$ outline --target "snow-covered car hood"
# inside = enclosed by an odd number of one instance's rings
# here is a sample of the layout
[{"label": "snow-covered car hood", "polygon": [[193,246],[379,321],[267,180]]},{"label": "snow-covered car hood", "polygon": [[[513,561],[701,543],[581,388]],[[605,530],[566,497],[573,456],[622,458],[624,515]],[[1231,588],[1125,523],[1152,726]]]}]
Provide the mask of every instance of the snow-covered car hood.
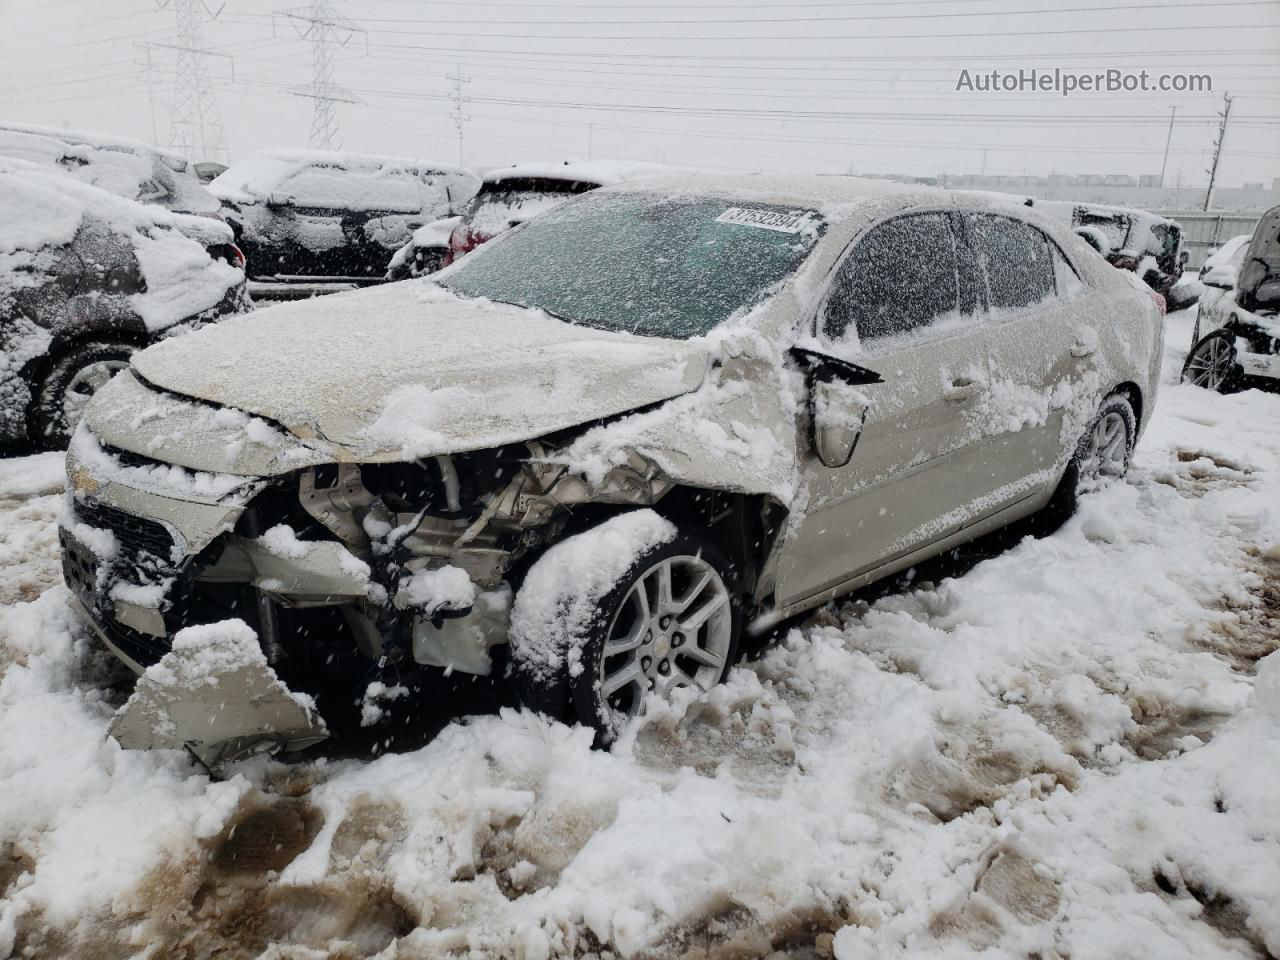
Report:
[{"label": "snow-covered car hood", "polygon": [[703,381],[709,356],[704,344],[600,331],[564,323],[538,311],[484,301],[464,301],[428,283],[409,281],[327,298],[281,305],[155,345],[133,358],[134,371],[151,386],[265,417],[341,459],[392,460],[487,448],[533,438],[649,405],[692,391]]}]

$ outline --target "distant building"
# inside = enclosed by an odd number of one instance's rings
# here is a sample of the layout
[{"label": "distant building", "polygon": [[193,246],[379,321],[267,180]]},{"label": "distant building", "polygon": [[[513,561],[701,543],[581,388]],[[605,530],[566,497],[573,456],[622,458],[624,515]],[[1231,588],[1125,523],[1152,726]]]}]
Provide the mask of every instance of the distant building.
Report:
[{"label": "distant building", "polygon": [[1118,187],[1130,187],[1137,186],[1137,179],[1129,175],[1113,174],[1104,176],[1102,185]]},{"label": "distant building", "polygon": [[1145,175],[1140,175],[1138,182],[1138,186],[1143,187],[1158,187],[1162,186],[1160,175],[1150,174]]},{"label": "distant building", "polygon": [[1260,181],[1258,182],[1245,182],[1242,187],[1247,190],[1264,190],[1264,183]]},{"label": "distant building", "polygon": [[1280,177],[1273,178],[1272,186],[1272,190],[1275,191],[1280,192]]},{"label": "distant building", "polygon": [[1053,173],[1047,176],[1047,186],[1071,186],[1076,185],[1078,178],[1073,175]]},{"label": "distant building", "polygon": [[1077,184],[1083,186],[1096,186],[1103,185],[1105,179],[1103,176],[1094,174],[1081,174],[1077,179]]}]

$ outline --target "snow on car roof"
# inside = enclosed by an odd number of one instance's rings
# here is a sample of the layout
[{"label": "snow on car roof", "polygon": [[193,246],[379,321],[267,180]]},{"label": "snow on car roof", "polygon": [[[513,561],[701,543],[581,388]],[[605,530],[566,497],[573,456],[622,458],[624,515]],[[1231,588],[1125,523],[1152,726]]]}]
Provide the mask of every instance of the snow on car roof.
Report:
[{"label": "snow on car roof", "polygon": [[461,175],[472,178],[476,175],[466,168],[423,159],[334,151],[271,149],[257,152],[234,163],[208,184],[209,190],[222,199],[245,203],[264,199],[288,177],[310,166],[334,167],[356,173],[376,174],[387,169],[403,169]]},{"label": "snow on car roof", "polygon": [[688,169],[661,163],[638,161],[585,161],[568,160],[560,162],[546,161],[520,163],[487,171],[482,178],[485,184],[492,184],[511,179],[543,179],[576,182],[595,183],[601,186],[612,185],[639,178],[649,178],[677,174]]},{"label": "snow on car roof", "polygon": [[0,252],[20,250],[34,251],[51,244],[64,244],[72,240],[84,216],[89,215],[108,223],[121,223],[132,229],[150,225],[178,226],[178,218],[162,208],[138,203],[49,169],[43,165],[0,156]]},{"label": "snow on car roof", "polygon": [[0,126],[0,132],[7,131],[45,137],[69,144],[82,144],[95,147],[161,158],[172,170],[183,172],[188,169],[189,160],[182,154],[129,138],[87,131],[66,129],[54,127],[3,122]]},{"label": "snow on car roof", "polygon": [[659,191],[692,196],[707,196],[820,210],[830,220],[842,220],[859,207],[889,198],[901,198],[903,202],[936,200],[941,196],[960,197],[960,193],[927,186],[836,175],[758,174],[717,174],[693,173],[625,183],[611,187],[612,191]]}]

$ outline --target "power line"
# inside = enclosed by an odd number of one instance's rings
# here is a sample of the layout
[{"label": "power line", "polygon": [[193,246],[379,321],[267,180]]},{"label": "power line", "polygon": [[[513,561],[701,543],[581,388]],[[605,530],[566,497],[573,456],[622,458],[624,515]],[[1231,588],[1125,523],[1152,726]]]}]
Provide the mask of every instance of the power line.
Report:
[{"label": "power line", "polygon": [[[616,19],[525,20],[502,18],[502,26],[572,26],[731,25],[815,23],[862,21],[934,20],[957,18],[1058,15],[1069,13],[1134,11],[1213,8],[1249,6],[1270,6],[1275,0],[1196,0],[1196,2],[1148,3],[1057,8],[1041,10],[1022,9],[983,11],[968,10],[948,13],[840,14],[819,17],[798,15],[776,17],[688,19],[680,18],[620,20]],[[440,17],[362,17],[364,23],[439,24]],[[492,24],[492,18],[451,18],[447,22],[454,24],[469,22]],[[259,17],[267,15],[246,13],[240,17]]]}]

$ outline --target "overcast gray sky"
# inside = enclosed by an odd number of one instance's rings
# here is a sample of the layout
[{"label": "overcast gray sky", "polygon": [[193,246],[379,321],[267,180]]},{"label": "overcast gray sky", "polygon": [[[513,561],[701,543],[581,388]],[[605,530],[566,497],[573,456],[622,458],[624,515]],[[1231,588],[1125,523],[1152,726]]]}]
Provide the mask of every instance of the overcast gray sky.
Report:
[{"label": "overcast gray sky", "polygon": [[[460,66],[466,82],[465,162],[480,166],[530,159],[629,158],[751,169],[932,175],[939,173],[1159,173],[1171,108],[1177,106],[1167,183],[1203,184],[1224,91],[1236,97],[1219,179],[1225,186],[1280,176],[1280,2],[1121,0],[915,0],[911,2],[711,0],[514,2],[510,0],[335,0],[334,7],[366,29],[339,51],[336,80],[365,102],[338,108],[345,149],[458,160],[448,75]],[[152,47],[154,85],[145,83],[143,40],[173,43],[176,16],[152,0],[0,0],[0,118],[95,129],[168,143],[176,54],[167,47]],[[232,156],[267,146],[307,146],[312,103],[287,91],[311,80],[311,46],[271,3],[231,0],[205,27],[206,43],[234,58],[209,62]],[[1081,70],[1211,74],[1214,92],[1193,94],[986,94],[954,91],[961,70]]]}]

